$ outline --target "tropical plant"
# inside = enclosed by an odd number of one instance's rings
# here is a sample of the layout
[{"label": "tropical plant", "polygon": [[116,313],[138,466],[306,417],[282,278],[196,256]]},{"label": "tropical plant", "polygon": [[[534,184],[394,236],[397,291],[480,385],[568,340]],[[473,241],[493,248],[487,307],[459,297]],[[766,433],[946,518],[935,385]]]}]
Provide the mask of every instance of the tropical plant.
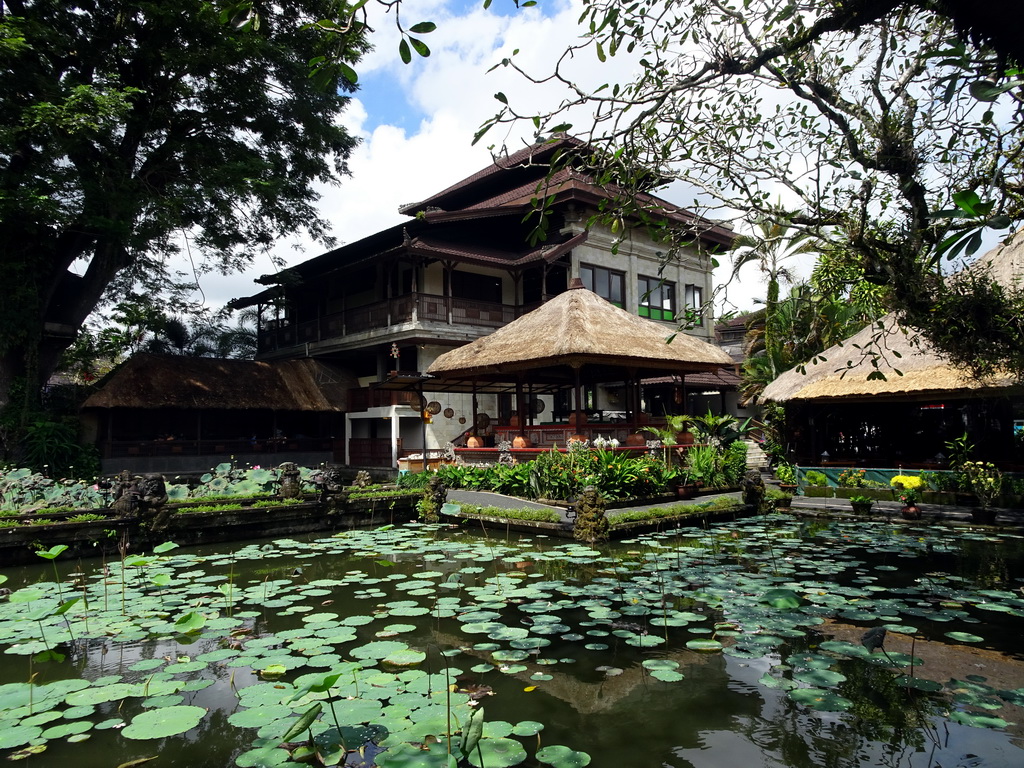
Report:
[{"label": "tropical plant", "polygon": [[983,509],[989,508],[1002,492],[1003,482],[1003,476],[1000,470],[991,462],[973,461],[965,461],[961,466],[961,470],[968,479],[972,491],[977,497],[980,504]]},{"label": "tropical plant", "polygon": [[804,476],[804,484],[813,487],[823,487],[828,485],[828,478],[823,472],[816,470],[808,470]]},{"label": "tropical plant", "polygon": [[696,445],[689,448],[686,454],[686,467],[688,472],[693,479],[709,488],[726,486],[726,479],[723,469],[724,457],[721,451],[712,445]]},{"label": "tropical plant", "polygon": [[856,495],[849,498],[851,506],[855,512],[862,513],[870,512],[875,500],[868,497],[860,495]]},{"label": "tropical plant", "polygon": [[860,469],[845,469],[839,473],[837,480],[838,486],[843,487],[858,488],[865,487],[866,479],[866,470]]},{"label": "tropical plant", "polygon": [[788,485],[796,485],[796,471],[793,465],[784,462],[777,464],[774,470],[775,477],[779,480],[780,483]]}]

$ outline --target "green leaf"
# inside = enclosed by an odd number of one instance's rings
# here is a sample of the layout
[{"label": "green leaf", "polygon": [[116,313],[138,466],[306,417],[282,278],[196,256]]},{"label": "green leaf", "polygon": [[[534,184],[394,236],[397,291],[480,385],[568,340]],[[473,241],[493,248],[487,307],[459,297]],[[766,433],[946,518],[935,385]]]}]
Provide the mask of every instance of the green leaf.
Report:
[{"label": "green leaf", "polygon": [[425,58],[430,56],[430,49],[425,43],[418,39],[410,37],[409,41],[413,48],[420,56]]},{"label": "green leaf", "polygon": [[170,551],[179,547],[179,545],[173,542],[166,542],[161,544],[154,547],[152,551],[156,554],[162,554],[166,552]]},{"label": "green leaf", "polygon": [[50,560],[53,560],[68,549],[68,545],[60,544],[52,547],[48,550],[41,550],[34,553],[39,557]]},{"label": "green leaf", "polygon": [[322,709],[322,704],[318,702],[315,704],[300,717],[284,735],[281,739],[281,743],[290,741],[302,734],[309,728],[319,715]]},{"label": "green leaf", "polygon": [[399,52],[401,60],[406,64],[411,64],[412,56],[408,41],[404,37],[399,44]]},{"label": "green leaf", "polygon": [[187,732],[198,725],[207,712],[203,707],[187,705],[179,705],[150,710],[137,715],[127,727],[120,734],[125,738],[138,740],[163,738]]},{"label": "green leaf", "polygon": [[432,32],[436,29],[436,25],[432,22],[426,21],[415,24],[409,30],[409,32],[417,34],[426,34]]}]

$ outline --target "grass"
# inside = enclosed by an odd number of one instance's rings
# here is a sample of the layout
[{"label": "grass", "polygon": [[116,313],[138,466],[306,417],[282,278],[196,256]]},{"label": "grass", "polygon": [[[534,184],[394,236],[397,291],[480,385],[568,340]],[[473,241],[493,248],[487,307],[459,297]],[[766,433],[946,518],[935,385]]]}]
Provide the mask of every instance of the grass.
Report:
[{"label": "grass", "polygon": [[243,509],[243,505],[236,503],[224,503],[226,504],[204,505],[194,506],[183,508],[179,508],[177,511],[178,514],[186,514],[212,512],[240,510]]},{"label": "grass", "polygon": [[422,495],[422,491],[418,490],[398,489],[391,489],[389,490],[382,490],[360,491],[352,492],[348,498],[354,500],[403,497],[412,496],[418,496]]},{"label": "grass", "polygon": [[459,505],[462,513],[535,522],[541,522],[558,523],[562,521],[559,514],[553,510],[539,509],[507,509],[495,507],[480,507],[473,505]]},{"label": "grass", "polygon": [[266,508],[290,505],[301,504],[304,500],[300,498],[291,498],[287,499],[266,499],[258,501],[252,504],[252,508]]},{"label": "grass", "polygon": [[84,522],[106,520],[107,516],[98,514],[88,513],[82,513],[67,518],[66,522]]},{"label": "grass", "polygon": [[612,525],[629,522],[639,522],[677,517],[698,516],[708,512],[732,510],[743,506],[734,499],[723,497],[718,499],[696,504],[677,504],[665,507],[654,507],[647,509],[607,514],[608,518]]}]

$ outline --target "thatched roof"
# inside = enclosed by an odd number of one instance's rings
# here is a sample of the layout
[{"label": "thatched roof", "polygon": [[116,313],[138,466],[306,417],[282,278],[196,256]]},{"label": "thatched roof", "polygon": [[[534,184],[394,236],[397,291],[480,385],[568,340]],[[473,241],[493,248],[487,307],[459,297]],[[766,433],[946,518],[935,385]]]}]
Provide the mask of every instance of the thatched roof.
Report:
[{"label": "thatched roof", "polygon": [[[891,313],[874,325],[869,326],[842,343],[824,351],[816,363],[808,362],[803,373],[798,369],[787,371],[766,387],[759,399],[765,401],[815,400],[840,398],[853,399],[874,396],[967,397],[991,390],[1005,391],[1009,388],[1024,388],[1020,381],[1008,375],[980,381],[971,377],[960,368],[954,367],[913,330],[901,327]],[[1024,288],[1024,235],[1018,235],[1006,245],[1000,245],[980,257],[968,268],[972,271],[985,271],[1002,286]],[[878,370],[885,378],[867,378]]]},{"label": "thatched roof", "polygon": [[491,334],[440,356],[428,369],[428,374],[442,378],[482,377],[493,380],[524,372],[556,367],[562,369],[589,368],[592,381],[594,369],[605,371],[601,376],[606,380],[622,379],[622,368],[631,368],[674,373],[715,370],[732,362],[730,357],[719,348],[695,337],[680,333],[668,344],[670,333],[665,326],[629,313],[579,285],[563,293]]},{"label": "thatched roof", "polygon": [[[815,363],[806,363],[804,374],[795,368],[781,375],[768,385],[760,396],[761,401],[785,402],[793,400],[852,399],[882,396],[970,396],[986,390],[1007,388],[1018,384],[1012,377],[1002,377],[982,382],[972,378],[961,369],[951,365],[931,348],[923,338],[899,325],[891,313],[874,325],[870,325],[845,341],[824,351]],[[868,379],[877,369],[885,378]]]},{"label": "thatched roof", "polygon": [[348,389],[359,386],[356,380],[348,371],[311,359],[268,362],[227,359],[137,354],[109,375],[99,390],[85,401],[82,408],[191,409],[263,409],[281,411],[342,412],[346,410]]}]

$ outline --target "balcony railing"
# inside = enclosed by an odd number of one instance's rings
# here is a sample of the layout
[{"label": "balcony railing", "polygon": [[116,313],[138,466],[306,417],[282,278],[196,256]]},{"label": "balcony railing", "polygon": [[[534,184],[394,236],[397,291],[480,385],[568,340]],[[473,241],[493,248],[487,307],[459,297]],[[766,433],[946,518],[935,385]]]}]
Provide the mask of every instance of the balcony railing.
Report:
[{"label": "balcony railing", "polygon": [[260,352],[277,350],[341,337],[410,322],[446,323],[452,325],[497,328],[509,323],[527,309],[498,303],[417,293],[326,315],[316,320],[297,323],[282,321],[265,322],[259,331],[258,342]]}]

